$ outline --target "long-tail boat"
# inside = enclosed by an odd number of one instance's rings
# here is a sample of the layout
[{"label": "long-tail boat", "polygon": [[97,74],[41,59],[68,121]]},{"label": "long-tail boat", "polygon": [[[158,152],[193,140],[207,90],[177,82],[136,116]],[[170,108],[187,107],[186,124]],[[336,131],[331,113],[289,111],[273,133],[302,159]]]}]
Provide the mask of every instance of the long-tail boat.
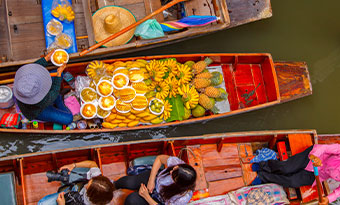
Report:
[{"label": "long-tail boat", "polygon": [[[78,62],[138,51],[181,41],[192,38],[255,21],[271,17],[272,15],[270,0],[257,1],[249,0],[244,1],[232,0],[214,0],[210,1],[192,0],[183,2],[183,6],[177,6],[175,13],[185,12],[186,16],[195,15],[214,15],[219,18],[218,22],[201,27],[196,27],[185,29],[180,32],[168,33],[163,37],[149,40],[133,38],[130,42],[124,45],[98,49],[81,58],[77,52],[70,55],[70,60],[74,62]],[[15,69],[21,65],[34,62],[40,56],[46,53],[45,37],[42,13],[42,0],[0,0],[0,22],[1,26],[0,45],[0,70]],[[93,27],[92,23],[92,14],[99,9],[105,6],[112,5],[120,6],[130,10],[135,16],[137,21],[159,9],[162,5],[162,0],[141,0],[121,1],[117,0],[113,1],[103,0],[72,0],[72,4],[75,15],[75,32],[78,50],[79,51],[86,49],[95,44]],[[154,17],[160,23],[165,21],[163,14],[159,14]],[[172,15],[175,20],[177,15]]]},{"label": "long-tail boat", "polygon": [[[91,160],[96,161],[103,174],[111,179],[115,180],[125,175],[131,161],[140,157],[153,156],[161,154],[165,154],[180,157],[195,168],[198,173],[196,190],[208,190],[210,196],[214,196],[223,195],[229,192],[249,185],[256,175],[256,173],[251,171],[251,166],[250,162],[254,155],[255,151],[264,147],[275,149],[280,142],[280,153],[284,155],[288,153],[295,154],[318,142],[318,137],[315,130],[282,130],[280,131],[258,131],[210,134],[199,136],[195,136],[172,138],[155,139],[99,145],[33,153],[11,156],[0,158],[0,173],[1,189],[5,186],[7,197],[1,200],[12,200],[18,204],[36,204],[44,195],[55,193],[61,183],[57,182],[47,183],[46,172],[50,170],[57,170],[63,165],[86,160]],[[292,200],[292,204],[297,204],[317,199],[317,193],[313,193],[311,197],[303,192],[310,187],[301,187],[302,194],[303,198],[296,198]],[[287,146],[287,150],[283,149],[282,144]]]},{"label": "long-tail boat", "polygon": [[[171,122],[165,122],[158,124],[153,124],[149,123],[131,127],[117,127],[113,129],[94,129],[54,130],[50,127],[33,129],[8,129],[0,128],[0,132],[23,133],[44,133],[49,134],[85,133],[110,132],[173,126],[181,124],[187,124],[200,122],[234,115],[275,105],[313,94],[306,63],[302,62],[278,62],[274,63],[270,54],[185,54],[183,55],[152,56],[118,59],[106,60],[102,61],[107,64],[112,64],[115,62],[123,62],[141,59],[147,61],[155,59],[161,59],[174,58],[180,63],[191,61],[197,62],[208,57],[213,61],[213,66],[220,66],[223,74],[223,84],[228,94],[228,99],[222,102],[228,105],[229,110],[224,110],[217,114],[210,112],[201,117],[196,118],[192,117],[185,120],[179,120]],[[89,62],[68,64],[65,71],[69,71],[74,76],[81,75],[85,75],[85,70]],[[0,74],[0,83],[13,81],[15,72]],[[15,113],[17,111],[14,106],[10,109],[0,110],[0,114],[7,112]],[[64,86],[68,86],[65,81]]]}]

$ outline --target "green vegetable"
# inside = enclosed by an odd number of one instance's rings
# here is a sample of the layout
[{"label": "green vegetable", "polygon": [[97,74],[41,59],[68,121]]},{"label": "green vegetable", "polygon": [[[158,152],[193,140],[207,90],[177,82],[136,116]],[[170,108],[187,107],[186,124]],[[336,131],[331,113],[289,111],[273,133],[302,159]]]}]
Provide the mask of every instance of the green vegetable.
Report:
[{"label": "green vegetable", "polygon": [[165,121],[169,122],[173,121],[180,120],[180,121],[184,119],[185,112],[184,108],[184,104],[182,100],[180,95],[175,96],[177,97],[167,98],[166,98],[172,106],[172,111],[170,113],[170,117]]}]

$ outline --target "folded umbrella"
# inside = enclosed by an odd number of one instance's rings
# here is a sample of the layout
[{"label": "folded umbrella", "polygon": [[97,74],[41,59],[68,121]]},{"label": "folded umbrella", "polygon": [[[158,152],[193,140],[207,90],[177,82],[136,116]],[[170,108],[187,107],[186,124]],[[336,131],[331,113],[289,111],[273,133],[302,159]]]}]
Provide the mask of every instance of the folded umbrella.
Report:
[{"label": "folded umbrella", "polygon": [[180,30],[184,28],[191,27],[197,27],[206,25],[214,22],[218,20],[219,19],[215,16],[198,16],[195,15],[191,16],[185,17],[177,21],[173,21],[161,23],[161,26],[164,32],[176,31]]}]

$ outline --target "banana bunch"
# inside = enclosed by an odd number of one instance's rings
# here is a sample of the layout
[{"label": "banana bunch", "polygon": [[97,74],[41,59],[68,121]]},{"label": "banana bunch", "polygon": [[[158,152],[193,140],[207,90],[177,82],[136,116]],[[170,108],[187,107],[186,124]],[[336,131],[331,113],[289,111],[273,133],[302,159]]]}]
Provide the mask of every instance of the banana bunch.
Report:
[{"label": "banana bunch", "polygon": [[99,81],[100,77],[104,74],[105,70],[105,65],[108,65],[106,64],[105,64],[101,61],[92,61],[88,66],[86,69],[86,74],[92,79],[97,82]]},{"label": "banana bunch", "polygon": [[51,11],[52,15],[57,18],[61,21],[67,20],[68,21],[73,21],[75,17],[75,14],[71,6],[69,5],[64,4],[64,5],[59,4],[58,6]]},{"label": "banana bunch", "polygon": [[110,115],[106,118],[105,118],[103,123],[102,124],[103,127],[112,129],[116,127],[132,127],[136,126],[140,123],[147,123],[158,124],[164,121],[162,119],[156,115],[150,113],[148,109],[143,111],[137,111],[132,109],[130,113],[126,113],[126,114],[119,113],[114,109],[113,109]]}]

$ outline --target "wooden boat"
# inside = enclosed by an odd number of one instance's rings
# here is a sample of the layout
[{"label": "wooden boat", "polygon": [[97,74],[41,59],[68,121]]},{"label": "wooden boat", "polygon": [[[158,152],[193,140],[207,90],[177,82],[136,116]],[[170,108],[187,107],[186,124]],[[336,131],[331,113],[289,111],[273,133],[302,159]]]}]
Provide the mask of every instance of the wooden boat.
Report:
[{"label": "wooden boat", "polygon": [[[250,160],[257,149],[264,147],[275,149],[276,142],[283,142],[290,145],[290,150],[287,149],[288,153],[303,150],[308,146],[318,142],[318,137],[315,130],[288,130],[286,131],[263,131],[243,132],[212,134],[197,136],[156,139],[108,144],[74,148],[25,154],[0,158],[0,180],[9,179],[8,185],[13,183],[16,195],[17,204],[36,204],[39,199],[48,194],[55,193],[60,184],[57,182],[47,183],[46,171],[52,170],[56,170],[63,165],[86,160],[92,160],[96,161],[104,175],[114,180],[125,175],[130,162],[136,158],[140,157],[164,154],[176,156],[182,151],[181,158],[192,166],[198,171],[198,176],[196,190],[208,189],[210,196],[214,196],[221,195],[233,190],[249,185],[255,175],[251,170]],[[294,204],[299,204],[302,200],[309,201],[305,198],[291,201]],[[7,193],[11,193],[9,189]]]},{"label": "wooden boat", "polygon": [[[262,19],[271,17],[272,15],[270,0],[258,1],[254,2],[251,0],[244,1],[232,0],[215,0],[211,1],[191,0],[183,3],[187,15],[217,15],[220,19],[218,22],[204,27],[187,29],[174,33],[170,33],[161,38],[146,40],[137,39],[135,38],[127,44],[108,48],[100,48],[89,54],[84,57],[80,58],[79,53],[71,54],[70,58],[71,62],[77,62],[133,52],[169,44],[181,41],[206,34],[233,27]],[[29,0],[0,0],[0,19],[1,29],[0,44],[0,68],[4,69],[5,67],[15,69],[21,65],[33,62],[46,51],[43,21],[42,14],[41,1]],[[76,14],[75,23],[78,51],[86,49],[90,46],[95,44],[92,22],[92,14],[101,7],[109,5],[116,5],[124,7],[132,11],[137,21],[161,7],[161,0],[142,0],[120,1],[96,0],[73,0],[73,8]],[[158,15],[155,17],[160,23],[165,21],[163,15]]]},{"label": "wooden boat", "polygon": [[[200,122],[238,114],[271,106],[313,94],[306,63],[300,62],[280,62],[274,63],[270,54],[187,54],[183,55],[151,56],[119,59],[105,60],[104,63],[112,63],[116,61],[126,61],[140,59],[149,60],[153,59],[176,58],[178,62],[183,63],[190,60],[196,62],[210,56],[214,64],[222,66],[225,86],[228,93],[228,100],[230,104],[230,111],[222,113],[209,115],[197,118],[191,118],[187,120],[157,124],[153,124],[131,127],[123,127],[111,129],[64,130],[52,130],[48,128],[42,129],[0,129],[0,132],[25,133],[48,133],[52,134],[83,133],[108,132],[153,128],[179,125]],[[68,64],[66,71],[71,72],[74,76],[79,75],[85,75],[84,71],[89,62]],[[15,72],[0,74],[0,84],[14,78]],[[14,107],[10,110],[0,110],[0,114],[4,112],[16,112]],[[253,95],[252,97],[248,99],[249,95]]]}]

